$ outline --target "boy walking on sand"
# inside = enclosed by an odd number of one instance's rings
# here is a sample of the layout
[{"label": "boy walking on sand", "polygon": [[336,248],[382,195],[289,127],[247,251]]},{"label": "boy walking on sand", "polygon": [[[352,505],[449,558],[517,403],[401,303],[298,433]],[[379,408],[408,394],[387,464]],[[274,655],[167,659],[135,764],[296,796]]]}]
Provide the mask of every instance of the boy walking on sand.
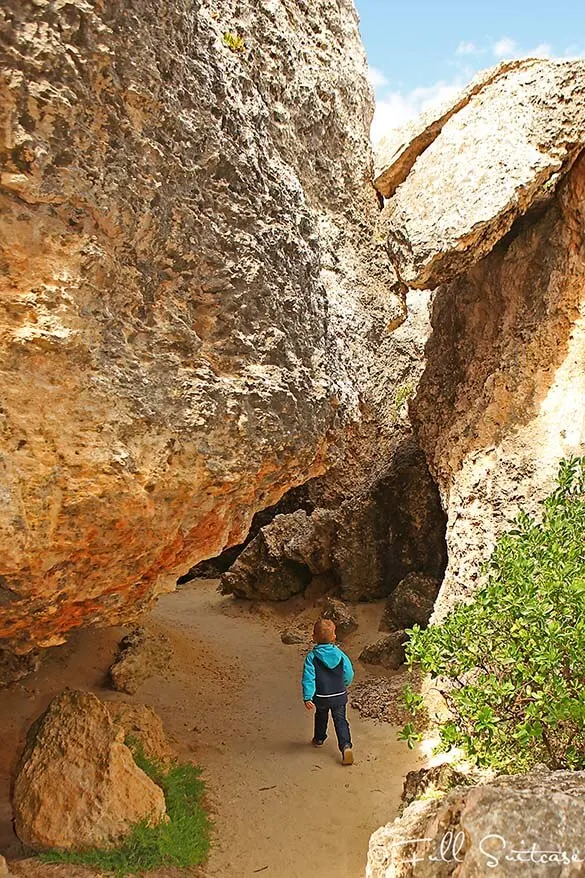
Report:
[{"label": "boy walking on sand", "polygon": [[304,664],[302,679],[303,698],[307,711],[315,710],[314,736],[311,743],[315,746],[320,746],[326,741],[329,711],[331,712],[343,765],[353,765],[353,752],[349,725],[346,716],[346,707],[348,699],[347,688],[353,680],[354,672],[350,659],[335,643],[336,637],[334,621],[321,619],[314,624],[313,637],[316,645],[307,655]]}]

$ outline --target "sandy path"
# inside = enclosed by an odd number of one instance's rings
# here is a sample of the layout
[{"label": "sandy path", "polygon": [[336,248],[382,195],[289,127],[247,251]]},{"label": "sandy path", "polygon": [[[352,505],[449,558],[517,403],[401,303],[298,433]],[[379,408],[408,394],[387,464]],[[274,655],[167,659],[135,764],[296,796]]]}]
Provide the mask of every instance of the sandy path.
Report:
[{"label": "sandy path", "polygon": [[[281,644],[277,610],[258,615],[217,594],[214,582],[197,582],[161,599],[148,623],[173,639],[174,659],[168,679],[154,678],[144,685],[134,700],[152,705],[161,716],[181,755],[204,765],[215,813],[216,839],[206,872],[214,878],[241,878],[258,875],[282,878],[357,878],[363,876],[368,840],[373,830],[396,814],[404,773],[417,765],[416,757],[398,742],[392,726],[361,720],[356,711],[349,710],[357,763],[349,769],[340,766],[332,727],[329,740],[320,751],[309,745],[313,724],[300,699],[299,678],[305,648]],[[8,772],[19,750],[26,727],[57,691],[67,685],[88,689],[114,700],[119,696],[104,689],[104,675],[120,635],[120,629],[81,632],[70,644],[55,651],[32,681],[0,695],[0,738],[3,744],[0,765],[0,851],[18,856],[18,848],[8,822]],[[372,638],[373,608],[364,607],[361,629],[344,644],[354,659],[363,640]]]}]

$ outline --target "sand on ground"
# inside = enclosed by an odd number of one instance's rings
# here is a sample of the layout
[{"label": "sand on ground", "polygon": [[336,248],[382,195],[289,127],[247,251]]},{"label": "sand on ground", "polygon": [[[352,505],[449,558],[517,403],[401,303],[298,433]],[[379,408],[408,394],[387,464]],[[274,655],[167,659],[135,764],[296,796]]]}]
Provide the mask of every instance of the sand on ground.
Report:
[{"label": "sand on ground", "polygon": [[[149,679],[134,698],[108,690],[106,673],[124,628],[79,631],[66,645],[52,650],[37,674],[0,694],[0,851],[10,859],[24,855],[12,829],[9,800],[10,780],[30,724],[65,685],[92,691],[103,698],[149,704],[159,713],[180,757],[194,761],[203,766],[215,822],[214,843],[205,874],[214,878],[265,878],[361,878],[364,874],[369,835],[380,825],[395,818],[405,772],[422,765],[419,757],[396,739],[396,727],[361,718],[356,710],[348,709],[357,761],[350,767],[341,767],[332,726],[327,742],[320,750],[311,746],[312,720],[301,701],[299,681],[306,645],[284,645],[279,632],[303,605],[253,606],[218,595],[215,581],[195,581],[160,599],[147,624],[168,635],[175,651],[168,676]],[[361,646],[375,638],[381,606],[373,604],[358,607],[360,627],[342,643],[354,661],[357,680],[369,674],[356,659]],[[73,878],[95,874],[70,867],[35,866],[30,862],[14,867],[18,876]],[[162,878],[201,874],[198,870],[163,870],[150,874]],[[305,604],[304,617],[308,621],[319,612]]]}]

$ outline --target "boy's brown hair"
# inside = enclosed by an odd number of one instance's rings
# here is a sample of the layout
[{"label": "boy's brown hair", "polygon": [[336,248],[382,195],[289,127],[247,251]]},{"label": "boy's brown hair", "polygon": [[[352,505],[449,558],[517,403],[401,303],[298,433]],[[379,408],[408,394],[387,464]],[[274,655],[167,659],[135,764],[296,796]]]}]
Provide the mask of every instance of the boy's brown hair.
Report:
[{"label": "boy's brown hair", "polygon": [[334,643],[336,638],[336,627],[334,622],[329,619],[319,619],[315,624],[313,630],[313,640],[318,644],[324,643],[322,644]]}]

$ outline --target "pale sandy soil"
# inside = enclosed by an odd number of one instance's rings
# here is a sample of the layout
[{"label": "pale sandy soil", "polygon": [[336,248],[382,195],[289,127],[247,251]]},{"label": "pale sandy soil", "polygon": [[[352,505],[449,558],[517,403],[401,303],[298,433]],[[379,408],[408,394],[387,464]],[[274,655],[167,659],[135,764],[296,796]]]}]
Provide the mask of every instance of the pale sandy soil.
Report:
[{"label": "pale sandy soil", "polygon": [[[170,636],[175,651],[168,678],[151,678],[134,699],[107,690],[104,677],[123,629],[79,632],[66,646],[53,650],[36,676],[0,694],[0,851],[10,859],[23,855],[10,823],[9,779],[29,724],[64,685],[95,691],[100,697],[147,703],[159,713],[180,755],[204,766],[215,819],[215,842],[205,873],[212,878],[243,878],[257,875],[281,878],[362,878],[370,832],[396,815],[404,774],[422,763],[397,740],[394,727],[361,719],[355,710],[349,710],[357,763],[347,768],[340,766],[333,733],[320,751],[310,746],[313,722],[301,703],[299,681],[305,645],[282,645],[279,633],[295,611],[312,620],[318,612],[301,601],[286,607],[251,607],[217,595],[216,583],[199,581],[161,599],[148,623]],[[359,680],[368,673],[356,660],[362,644],[375,638],[381,605],[366,605],[359,608],[360,628],[343,643],[354,662]],[[19,878],[81,878],[92,873],[70,867],[42,868],[30,862],[14,866]],[[164,870],[156,874],[160,878],[200,874],[195,870]]]}]

